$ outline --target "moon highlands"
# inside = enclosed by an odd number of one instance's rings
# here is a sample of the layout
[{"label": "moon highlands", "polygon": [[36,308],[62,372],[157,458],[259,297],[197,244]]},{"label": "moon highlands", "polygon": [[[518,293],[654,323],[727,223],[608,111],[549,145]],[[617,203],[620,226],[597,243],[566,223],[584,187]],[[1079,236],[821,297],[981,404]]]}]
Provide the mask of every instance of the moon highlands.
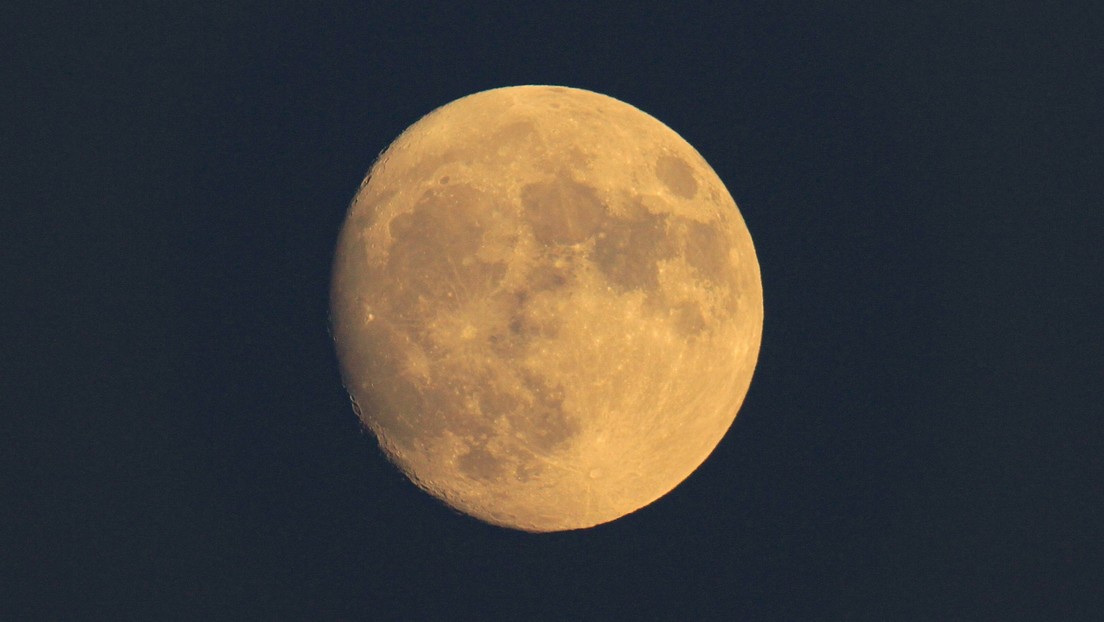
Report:
[{"label": "moon highlands", "polygon": [[524,86],[483,91],[438,108],[405,131],[375,163],[350,207],[337,248],[331,292],[333,330],[344,379],[362,421],[374,432],[387,456],[419,486],[456,509],[490,523],[531,532],[585,528],[616,519],[655,501],[683,481],[707,458],[729,428],[749,387],[760,345],[764,310],[759,269],[750,234],[730,194],[704,159],[674,131],[630,105],[594,92],[560,87]]}]

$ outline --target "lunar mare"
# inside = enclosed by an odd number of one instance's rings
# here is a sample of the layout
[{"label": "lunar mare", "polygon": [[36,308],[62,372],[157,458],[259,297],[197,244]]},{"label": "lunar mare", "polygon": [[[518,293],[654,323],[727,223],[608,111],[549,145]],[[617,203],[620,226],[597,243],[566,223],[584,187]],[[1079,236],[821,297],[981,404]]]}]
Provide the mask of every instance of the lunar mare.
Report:
[{"label": "lunar mare", "polygon": [[589,527],[615,519],[653,502],[679,484],[707,458],[729,428],[747,392],[758,355],[764,314],[759,269],[750,234],[730,194],[703,158],[674,131],[634,107],[603,95],[564,87],[524,86],[480,92],[435,110],[405,131],[377,161],[354,198],[338,242],[331,289],[332,325],[343,376],[363,423],[374,432],[387,456],[419,486],[460,511],[493,524],[530,531],[553,531]]}]

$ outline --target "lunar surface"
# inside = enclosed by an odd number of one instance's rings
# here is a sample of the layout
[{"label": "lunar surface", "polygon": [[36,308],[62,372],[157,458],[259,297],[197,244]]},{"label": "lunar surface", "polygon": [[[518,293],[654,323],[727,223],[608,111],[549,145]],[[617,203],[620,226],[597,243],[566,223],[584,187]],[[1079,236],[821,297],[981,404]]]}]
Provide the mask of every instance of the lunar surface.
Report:
[{"label": "lunar surface", "polygon": [[521,86],[476,93],[435,110],[404,132],[375,163],[351,204],[338,243],[332,283],[332,327],[345,384],[363,423],[374,432],[387,456],[420,487],[461,512],[496,525],[530,531],[575,530],[611,521],[657,500],[689,476],[710,454],[731,425],[749,387],[759,350],[764,312],[759,269],[750,234],[730,194],[705,160],[672,129],[632,106],[598,93],[561,87]]}]

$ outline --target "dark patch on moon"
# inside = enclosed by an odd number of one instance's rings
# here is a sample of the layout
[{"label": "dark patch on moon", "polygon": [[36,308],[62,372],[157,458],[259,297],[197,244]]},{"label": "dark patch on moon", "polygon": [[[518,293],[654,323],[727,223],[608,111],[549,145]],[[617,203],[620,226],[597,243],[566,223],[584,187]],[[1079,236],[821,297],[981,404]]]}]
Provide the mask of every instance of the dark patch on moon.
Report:
[{"label": "dark patch on moon", "polygon": [[651,214],[641,206],[635,205],[627,218],[610,218],[605,220],[600,234],[596,240],[593,258],[600,271],[604,274],[610,283],[622,291],[634,289],[654,289],[658,284],[658,261],[672,256],[676,250],[667,232],[667,216]]},{"label": "dark patch on moon", "polygon": [[522,482],[527,482],[539,476],[543,470],[542,465],[529,461],[523,461],[518,464],[514,471],[514,476],[517,481]]},{"label": "dark patch on moon", "polygon": [[521,437],[529,447],[540,453],[549,454],[568,444],[580,431],[578,423],[567,416],[563,408],[564,392],[560,387],[551,387],[538,377],[529,376],[525,382],[533,397],[533,402],[521,411],[515,411],[514,416],[513,427],[521,432]]},{"label": "dark patch on moon", "polygon": [[696,336],[706,329],[706,323],[699,305],[693,303],[686,302],[675,305],[672,309],[672,311],[675,326],[678,331],[684,335],[689,336]]},{"label": "dark patch on moon", "polygon": [[705,281],[717,284],[728,284],[731,280],[733,271],[729,256],[730,245],[721,231],[717,227],[689,220],[683,220],[676,226],[683,243],[686,260]]},{"label": "dark patch on moon", "polygon": [[584,242],[596,232],[606,214],[606,209],[592,188],[564,176],[551,181],[528,184],[522,189],[522,201],[527,219],[538,242],[544,245],[569,245]]},{"label": "dark patch on moon", "polygon": [[503,472],[503,463],[493,455],[483,446],[477,446],[471,448],[458,459],[458,466],[460,471],[473,479],[482,480],[494,479]]},{"label": "dark patch on moon", "polygon": [[411,212],[398,215],[389,224],[392,241],[387,267],[392,291],[388,299],[392,308],[401,311],[421,307],[436,308],[438,304],[453,308],[490,290],[505,274],[506,266],[502,263],[487,263],[477,259],[476,254],[483,241],[490,199],[469,186],[455,184],[428,190],[417,203]]},{"label": "dark patch on moon", "polygon": [[692,168],[682,159],[668,155],[663,155],[658,158],[656,165],[656,174],[658,178],[667,188],[672,193],[683,198],[692,198],[697,194],[698,184],[694,177]]},{"label": "dark patch on moon", "polygon": [[523,304],[519,306],[515,314],[511,316],[509,324],[510,333],[525,341],[534,337],[553,339],[559,335],[561,324],[560,318],[545,314],[539,315],[533,312]]},{"label": "dark patch on moon", "polygon": [[549,317],[535,317],[529,306],[535,290],[523,289],[512,291],[500,291],[493,295],[490,300],[497,322],[489,332],[487,346],[494,355],[504,359],[512,359],[522,356],[528,343],[535,337],[556,338],[561,324],[559,318]]},{"label": "dark patch on moon", "polygon": [[557,290],[570,284],[575,276],[567,263],[558,266],[551,258],[531,268],[526,281],[530,290],[534,292]]}]

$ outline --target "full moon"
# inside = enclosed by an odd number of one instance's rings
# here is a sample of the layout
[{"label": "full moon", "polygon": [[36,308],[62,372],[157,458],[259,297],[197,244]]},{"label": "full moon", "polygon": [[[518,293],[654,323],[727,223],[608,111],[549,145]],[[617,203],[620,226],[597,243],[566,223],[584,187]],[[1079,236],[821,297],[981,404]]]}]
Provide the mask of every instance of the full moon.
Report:
[{"label": "full moon", "polygon": [[415,484],[457,510],[495,525],[536,532],[585,528],[611,521],[648,505],[676,487],[704,462],[731,426],[749,388],[762,337],[763,307],[759,267],[748,228],[725,186],[701,155],[672,129],[631,105],[591,91],[551,86],[518,86],[475,93],[438,108],[407,129],[378,159],[355,195],[338,240],[331,287],[331,322],[343,379],[360,420],[375,434],[384,452]]}]

